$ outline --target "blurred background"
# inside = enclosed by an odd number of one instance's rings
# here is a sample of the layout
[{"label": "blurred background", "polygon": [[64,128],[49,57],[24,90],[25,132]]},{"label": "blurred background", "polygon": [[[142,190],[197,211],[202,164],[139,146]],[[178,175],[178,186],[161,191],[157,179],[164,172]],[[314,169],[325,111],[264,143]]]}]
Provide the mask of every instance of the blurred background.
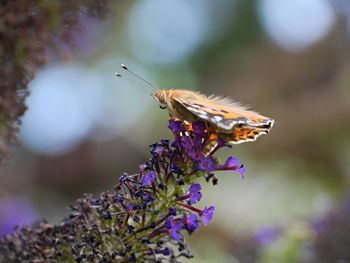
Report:
[{"label": "blurred background", "polygon": [[[162,89],[183,88],[229,97],[275,120],[275,126],[269,135],[260,137],[256,142],[238,145],[221,153],[223,158],[233,154],[248,167],[246,176],[243,181],[236,174],[220,172],[218,186],[206,185],[202,205],[215,204],[217,208],[213,223],[190,237],[195,262],[277,262],[266,256],[257,256],[251,247],[256,243],[245,241],[257,237],[259,242],[269,241],[280,228],[299,237],[308,236],[305,223],[327,216],[333,208],[347,200],[350,176],[350,2],[346,0],[224,0],[220,1],[200,0],[152,0],[130,1],[112,1],[107,18],[102,22],[81,16],[82,28],[74,37],[72,44],[60,46],[59,54],[47,50],[47,64],[41,68],[29,85],[31,94],[27,100],[28,110],[23,117],[19,144],[13,151],[10,160],[0,168],[0,236],[11,232],[14,224],[26,224],[43,217],[52,222],[57,222],[68,213],[67,207],[85,192],[97,193],[113,188],[122,172],[137,172],[139,164],[149,159],[148,145],[171,135],[167,127],[167,112],[160,109],[149,95],[150,89],[120,69],[119,64],[124,63],[144,78]],[[115,78],[115,71],[120,72],[125,78]],[[283,251],[281,241],[275,250]]]}]

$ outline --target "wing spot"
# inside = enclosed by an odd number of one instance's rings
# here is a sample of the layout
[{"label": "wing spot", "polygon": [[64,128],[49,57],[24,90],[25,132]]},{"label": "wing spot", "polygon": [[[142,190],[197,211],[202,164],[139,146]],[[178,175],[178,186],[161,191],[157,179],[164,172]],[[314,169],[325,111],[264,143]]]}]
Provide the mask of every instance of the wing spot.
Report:
[{"label": "wing spot", "polygon": [[190,107],[189,107],[191,111],[193,111],[200,114],[204,114],[204,112],[198,109],[192,107],[192,106]]},{"label": "wing spot", "polygon": [[198,116],[203,119],[207,119],[208,117],[206,114],[200,113],[199,112]]},{"label": "wing spot", "polygon": [[197,108],[195,109],[201,108],[204,106],[200,104],[194,104],[190,105],[187,105],[193,108]]},{"label": "wing spot", "polygon": [[223,117],[221,116],[215,116],[213,117],[215,121],[219,122],[222,121]]}]

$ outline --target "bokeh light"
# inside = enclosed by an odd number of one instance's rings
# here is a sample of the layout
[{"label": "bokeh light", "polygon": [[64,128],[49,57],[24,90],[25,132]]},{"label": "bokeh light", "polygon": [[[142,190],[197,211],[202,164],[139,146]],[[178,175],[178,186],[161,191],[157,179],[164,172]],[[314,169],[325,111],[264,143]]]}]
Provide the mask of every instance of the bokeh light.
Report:
[{"label": "bokeh light", "polygon": [[286,0],[282,1],[278,0],[259,0],[258,9],[263,27],[274,42],[280,47],[289,51],[301,51],[325,37],[334,24],[336,18],[331,6],[327,0]]},{"label": "bokeh light", "polygon": [[23,142],[35,151],[48,154],[62,154],[70,150],[83,139],[87,136],[91,128],[90,112],[82,110],[81,101],[80,87],[86,75],[82,66],[72,64],[72,65],[59,64],[48,66],[39,72],[34,80],[30,84],[31,96],[27,99],[27,104],[29,108],[24,117],[21,135]]},{"label": "bokeh light", "polygon": [[166,64],[184,61],[198,45],[200,45],[205,36],[206,21],[204,15],[198,7],[198,1],[193,3],[183,0],[171,0],[167,1],[157,0],[145,0],[134,3],[135,5],[129,16],[128,27],[130,39],[133,50],[138,57],[146,62],[151,63]]}]

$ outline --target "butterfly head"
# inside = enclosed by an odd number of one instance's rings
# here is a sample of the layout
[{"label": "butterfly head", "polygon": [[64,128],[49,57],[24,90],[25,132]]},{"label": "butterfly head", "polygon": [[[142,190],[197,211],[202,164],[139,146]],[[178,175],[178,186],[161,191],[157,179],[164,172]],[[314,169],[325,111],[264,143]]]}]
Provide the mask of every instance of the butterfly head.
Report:
[{"label": "butterfly head", "polygon": [[166,109],[167,107],[168,96],[168,92],[165,90],[160,90],[151,94],[152,96],[156,101],[161,109]]}]

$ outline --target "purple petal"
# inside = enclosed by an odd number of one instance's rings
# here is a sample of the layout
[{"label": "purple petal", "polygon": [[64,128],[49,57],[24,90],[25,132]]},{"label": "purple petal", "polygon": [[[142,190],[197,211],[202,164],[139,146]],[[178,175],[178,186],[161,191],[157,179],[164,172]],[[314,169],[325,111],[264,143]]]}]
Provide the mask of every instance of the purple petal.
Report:
[{"label": "purple petal", "polygon": [[199,227],[198,218],[196,214],[192,214],[188,217],[184,217],[182,220],[182,221],[186,228],[189,232],[190,234],[192,233]]},{"label": "purple petal", "polygon": [[198,192],[202,189],[200,184],[199,183],[195,183],[191,185],[189,191],[190,193],[194,193]]},{"label": "purple petal", "polygon": [[167,228],[170,235],[174,240],[178,240],[180,237],[179,233],[178,232],[182,230],[182,226],[180,221],[175,222],[173,216],[169,216],[171,217],[168,217],[164,224],[165,227]]},{"label": "purple petal", "polygon": [[205,140],[207,136],[205,135],[207,134],[203,134],[203,136],[201,135],[196,135],[193,139],[192,141],[195,148],[200,149],[202,148],[202,143],[204,138]]},{"label": "purple petal", "polygon": [[225,165],[227,167],[235,167],[239,165],[239,162],[237,158],[233,156],[231,156],[226,160]]},{"label": "purple petal", "polygon": [[178,221],[174,223],[174,227],[173,228],[177,231],[181,231],[182,230],[182,226],[180,221]]},{"label": "purple petal", "polygon": [[214,169],[214,160],[212,156],[208,156],[210,157],[204,158],[198,163],[198,169],[206,171],[209,171]]},{"label": "purple petal", "polygon": [[273,228],[264,228],[262,229],[256,233],[255,238],[255,239],[259,244],[263,245],[267,245],[273,242],[278,237],[278,233],[277,229]]},{"label": "purple petal", "polygon": [[175,134],[179,135],[180,133],[185,131],[185,127],[181,121],[178,121],[171,119],[169,121],[169,126],[168,126]]},{"label": "purple petal", "polygon": [[143,200],[145,205],[147,205],[147,204],[152,202],[154,199],[151,195],[147,193],[143,193]]},{"label": "purple petal", "polygon": [[154,152],[159,156],[162,156],[165,151],[166,151],[164,147],[163,146],[160,146],[156,147],[156,148]]},{"label": "purple petal", "polygon": [[149,175],[151,179],[152,182],[154,182],[156,178],[155,173],[152,169],[149,173]]},{"label": "purple petal", "polygon": [[239,165],[239,162],[237,158],[232,156],[226,160],[226,161],[224,165],[220,165],[215,168],[219,169],[230,170],[239,172],[241,174],[242,178],[244,177],[246,170],[244,165],[243,164]]},{"label": "purple petal", "polygon": [[191,138],[188,136],[182,136],[181,139],[183,147],[187,148],[185,149],[190,149],[193,145]]},{"label": "purple petal", "polygon": [[189,150],[189,154],[190,158],[194,161],[198,161],[204,158],[204,155],[202,153],[195,150],[193,146],[192,149],[193,150]]},{"label": "purple petal", "polygon": [[246,171],[245,166],[243,164],[238,168],[238,172],[241,174],[242,178],[244,178]]},{"label": "purple petal", "polygon": [[156,178],[155,173],[152,169],[150,172],[149,170],[149,173],[145,175],[143,175],[142,180],[142,184],[143,186],[150,185],[154,182]]},{"label": "purple petal", "polygon": [[198,134],[204,133],[206,128],[206,127],[205,123],[200,121],[197,121],[192,123],[192,127],[193,133]]},{"label": "purple petal", "polygon": [[190,203],[193,204],[197,203],[201,199],[202,195],[199,191],[198,193],[196,193],[192,195],[190,195]]},{"label": "purple petal", "polygon": [[189,190],[190,194],[190,202],[191,204],[195,204],[196,202],[200,201],[200,200],[202,196],[201,191],[200,193],[201,188],[200,184],[196,183],[195,183],[191,185]]},{"label": "purple petal", "polygon": [[171,237],[175,240],[179,240],[180,236],[178,232],[175,232],[177,231],[173,229],[169,229],[169,233]]},{"label": "purple petal", "polygon": [[38,218],[37,212],[32,205],[27,199],[21,198],[13,198],[15,199],[3,200],[0,201],[0,240],[5,234],[10,234],[14,232],[13,228],[17,225],[22,226],[26,224],[30,224],[31,223]]},{"label": "purple petal", "polygon": [[168,229],[170,229],[171,228],[173,224],[174,218],[173,216],[169,216],[164,223],[164,226]]},{"label": "purple petal", "polygon": [[212,220],[214,215],[215,208],[214,206],[207,207],[206,206],[202,213],[202,216],[201,216],[203,224],[207,226]]}]

